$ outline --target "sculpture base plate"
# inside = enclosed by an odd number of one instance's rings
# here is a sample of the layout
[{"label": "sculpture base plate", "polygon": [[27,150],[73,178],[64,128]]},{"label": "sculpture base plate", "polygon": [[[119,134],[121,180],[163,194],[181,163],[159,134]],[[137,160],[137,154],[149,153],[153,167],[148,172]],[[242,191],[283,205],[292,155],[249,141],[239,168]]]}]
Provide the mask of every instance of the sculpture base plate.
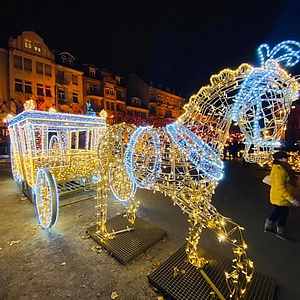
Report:
[{"label": "sculpture base plate", "polygon": [[[225,270],[231,271],[231,260],[221,256],[210,250],[200,247],[198,248],[201,255],[210,261],[209,265],[205,266],[201,271],[186,261],[187,257],[185,249],[186,244],[178,250],[153,272],[147,276],[150,283],[168,299],[179,300],[204,300],[219,299],[219,298],[208,282],[210,280],[216,287],[226,300],[230,298],[225,277]],[[274,279],[255,271],[245,299],[250,300],[258,299],[271,300],[273,299],[276,287],[276,283]],[[174,277],[174,268],[180,271],[185,271]],[[204,279],[203,272],[210,279],[208,280]]]},{"label": "sculpture base plate", "polygon": [[[134,230],[130,231],[125,231],[121,233],[116,234],[115,238],[111,239],[106,239],[97,233],[97,225],[93,225],[87,229],[87,233],[121,263],[124,265],[144,252],[149,248],[161,240],[167,235],[166,231],[147,222],[137,217],[134,224]],[[107,232],[117,231],[126,229],[129,224],[125,216],[120,215],[110,219],[106,221]]]}]

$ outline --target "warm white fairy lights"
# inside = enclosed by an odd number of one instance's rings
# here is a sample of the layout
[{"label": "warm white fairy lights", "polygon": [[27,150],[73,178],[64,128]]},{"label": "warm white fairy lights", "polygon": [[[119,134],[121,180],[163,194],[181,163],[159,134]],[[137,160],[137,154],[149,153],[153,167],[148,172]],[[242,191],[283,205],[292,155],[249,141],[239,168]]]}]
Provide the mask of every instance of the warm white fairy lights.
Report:
[{"label": "warm white fairy lights", "polygon": [[35,110],[37,105],[36,106],[36,102],[32,99],[29,100],[24,103],[24,110],[26,111]]},{"label": "warm white fairy lights", "polygon": [[97,117],[49,112],[39,111],[34,110],[35,106],[32,99],[24,104],[25,110],[21,113],[10,120],[8,124],[9,133],[11,141],[11,163],[13,176],[16,181],[25,181],[31,187],[35,197],[37,214],[40,224],[44,229],[54,225],[57,219],[58,209],[57,183],[89,177],[98,173],[98,141],[107,129],[105,119]]},{"label": "warm white fairy lights", "polygon": [[[293,171],[297,174],[299,174],[300,172],[300,158],[299,151],[295,152],[289,151],[291,152],[287,152],[288,156],[288,162],[290,165]],[[267,165],[268,168],[271,168],[274,160],[272,156]]]},{"label": "warm white fairy lights", "polygon": [[[289,55],[282,54],[282,49],[286,49],[291,54],[288,41],[269,52],[267,61],[259,69],[243,63],[237,70],[226,69],[210,78],[210,85],[201,88],[197,94],[192,96],[184,108],[185,112],[178,120],[164,128],[143,127],[135,128],[121,124],[110,127],[101,147],[99,157],[105,156],[107,169],[114,169],[107,178],[105,168],[102,167],[101,184],[102,189],[108,188],[109,183],[116,198],[130,201],[127,217],[130,216],[130,223],[133,224],[135,214],[139,205],[134,196],[135,186],[161,192],[166,195],[188,215],[190,225],[186,251],[189,262],[201,269],[208,261],[199,255],[197,248],[203,228],[208,228],[215,232],[219,241],[228,241],[233,247],[234,258],[231,271],[225,274],[231,299],[239,300],[245,298],[247,288],[252,278],[254,267],[247,255],[247,247],[242,234],[243,228],[228,218],[221,215],[211,203],[212,196],[223,174],[222,154],[232,121],[235,120],[245,136],[245,158],[251,162],[261,163],[267,161],[279,138],[285,125],[291,107],[291,103],[298,98],[298,81],[288,74],[280,67],[279,62],[286,61],[292,63]],[[102,202],[99,209],[97,222],[100,233],[112,237],[106,231],[106,203]],[[119,180],[118,174],[122,174],[122,184],[115,184],[114,179]],[[280,59],[276,60],[275,53],[281,53]],[[109,160],[107,153],[110,148],[112,152]]]},{"label": "warm white fairy lights", "polygon": [[[132,135],[127,145],[127,149],[124,160],[125,160],[126,171],[130,178],[138,187],[143,188],[147,187],[149,182],[153,179],[156,173],[160,168],[160,161],[161,161],[159,152],[160,146],[158,136],[156,132],[151,130],[151,127],[139,127]],[[152,163],[146,171],[146,165],[142,159],[139,164],[139,168],[144,168],[144,174],[147,173],[147,177],[143,176],[141,181],[141,178],[135,174],[135,164],[137,163],[136,159],[134,162],[134,153],[138,148],[141,153],[146,151],[148,156],[149,156],[151,152],[152,159],[151,160]],[[144,134],[146,132],[145,138],[149,141],[150,138],[150,145],[154,145],[154,152],[153,155],[148,147],[143,147],[146,143],[140,143],[140,139]]]},{"label": "warm white fairy lights", "polygon": [[299,151],[297,152],[288,152],[289,156],[288,161],[294,171],[299,174],[300,172],[300,160]]},{"label": "warm white fairy lights", "polygon": [[[231,299],[240,300],[245,298],[247,288],[254,271],[253,264],[247,255],[247,247],[242,234],[243,228],[228,218],[221,215],[211,203],[212,196],[223,174],[222,155],[232,121],[236,121],[245,137],[245,158],[251,162],[263,163],[268,160],[270,155],[285,126],[292,102],[298,98],[298,81],[281,68],[279,64],[284,61],[291,65],[295,62],[290,56],[296,53],[297,42],[289,41],[278,45],[271,51],[265,46],[260,48],[260,52],[267,50],[267,58],[262,67],[256,68],[244,63],[236,70],[226,69],[211,77],[209,85],[201,88],[184,107],[185,111],[178,120],[164,128],[154,128],[150,126],[136,128],[124,123],[107,127],[96,117],[46,113],[25,112],[16,117],[8,124],[12,137],[13,159],[21,178],[29,182],[32,187],[36,184],[35,171],[48,166],[55,179],[62,180],[94,174],[93,178],[97,181],[97,203],[96,207],[97,231],[102,237],[112,238],[116,232],[107,232],[106,225],[108,188],[110,187],[116,197],[129,203],[127,214],[128,222],[133,226],[139,203],[134,197],[137,187],[149,189],[165,194],[188,215],[190,225],[186,251],[189,262],[200,269],[207,264],[207,260],[199,255],[197,248],[203,228],[208,228],[216,234],[219,241],[228,241],[233,247],[234,258],[231,271],[225,273]],[[47,175],[43,173],[39,175],[39,182],[44,182],[40,194],[46,195],[39,206],[47,217],[49,208],[45,203],[53,201],[48,191],[51,185]],[[81,142],[81,132],[85,132],[85,142]],[[288,55],[282,54],[285,49]],[[280,53],[279,60],[275,57]]]}]

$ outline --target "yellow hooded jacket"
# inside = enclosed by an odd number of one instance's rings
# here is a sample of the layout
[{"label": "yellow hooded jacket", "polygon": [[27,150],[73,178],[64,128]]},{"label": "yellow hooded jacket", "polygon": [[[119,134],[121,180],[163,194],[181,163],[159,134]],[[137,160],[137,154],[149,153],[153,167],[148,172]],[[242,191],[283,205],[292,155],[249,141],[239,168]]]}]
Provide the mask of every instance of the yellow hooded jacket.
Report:
[{"label": "yellow hooded jacket", "polygon": [[294,198],[293,193],[293,186],[289,184],[289,177],[287,172],[281,165],[277,164],[273,164],[270,175],[271,182],[270,197],[270,202],[275,205],[282,206],[290,206],[291,202]]}]

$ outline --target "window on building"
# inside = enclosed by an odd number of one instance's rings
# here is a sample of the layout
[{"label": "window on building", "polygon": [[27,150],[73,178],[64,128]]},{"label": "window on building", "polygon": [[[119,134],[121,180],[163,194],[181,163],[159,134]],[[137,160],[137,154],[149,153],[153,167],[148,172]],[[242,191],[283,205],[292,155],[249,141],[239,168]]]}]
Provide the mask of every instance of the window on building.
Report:
[{"label": "window on building", "polygon": [[32,82],[28,81],[25,81],[25,93],[28,94],[32,94]]},{"label": "window on building", "polygon": [[39,83],[37,83],[37,95],[40,96],[44,96],[43,89],[43,84]]},{"label": "window on building", "polygon": [[165,117],[170,118],[172,117],[172,111],[168,110],[167,109]]},{"label": "window on building", "polygon": [[150,106],[150,114],[152,115],[156,115],[156,108],[154,106]]},{"label": "window on building", "polygon": [[71,66],[73,66],[73,60],[70,56],[68,59],[68,64]]},{"label": "window on building", "polygon": [[31,72],[32,70],[32,60],[27,58],[24,58],[24,70],[29,71]]},{"label": "window on building", "polygon": [[97,85],[92,83],[90,83],[89,86],[89,92],[92,93],[96,93],[97,91]]},{"label": "window on building", "polygon": [[99,112],[103,109],[103,107],[100,101],[100,104],[99,101],[95,99],[91,99],[90,102],[92,107],[94,111]]},{"label": "window on building", "polygon": [[94,68],[90,68],[89,71],[90,76],[95,77],[96,73],[96,70]]},{"label": "window on building", "polygon": [[58,83],[64,83],[64,71],[62,71],[58,70],[57,73],[57,79]]},{"label": "window on building", "polygon": [[125,100],[125,97],[123,92],[119,91],[117,91],[117,99],[120,100]]},{"label": "window on building", "polygon": [[51,67],[51,65],[47,64],[45,64],[45,75],[50,76],[52,76]]},{"label": "window on building", "polygon": [[18,92],[23,92],[23,87],[22,89],[23,81],[21,79],[15,78],[15,91]]},{"label": "window on building", "polygon": [[37,43],[34,43],[34,50],[37,52],[41,53],[42,52],[41,48],[41,44]]},{"label": "window on building", "polygon": [[65,92],[63,88],[59,88],[58,91],[58,99],[61,100],[65,100]]},{"label": "window on building", "polygon": [[78,76],[74,74],[72,74],[72,82],[74,85],[78,85]]},{"label": "window on building", "polygon": [[110,95],[114,95],[114,89],[110,88],[106,88],[106,90],[105,88],[106,94]]},{"label": "window on building", "polygon": [[131,100],[131,104],[134,106],[139,107],[141,107],[141,100],[138,98],[132,98]]},{"label": "window on building", "polygon": [[61,55],[62,62],[65,64],[67,63],[67,59],[66,55]]},{"label": "window on building", "polygon": [[19,69],[23,69],[22,62],[22,57],[17,55],[14,55],[14,67]]},{"label": "window on building", "polygon": [[43,63],[39,62],[36,62],[36,73],[41,74],[43,74]]},{"label": "window on building", "polygon": [[32,41],[27,39],[25,39],[24,44],[25,48],[30,49],[32,49]]},{"label": "window on building", "polygon": [[47,85],[45,85],[46,98],[47,97],[52,97],[51,90],[51,86]]},{"label": "window on building", "polygon": [[79,102],[78,99],[78,92],[73,92],[73,101],[74,103],[78,103]]},{"label": "window on building", "polygon": [[117,111],[119,112],[123,112],[123,106],[119,104],[117,104]]}]

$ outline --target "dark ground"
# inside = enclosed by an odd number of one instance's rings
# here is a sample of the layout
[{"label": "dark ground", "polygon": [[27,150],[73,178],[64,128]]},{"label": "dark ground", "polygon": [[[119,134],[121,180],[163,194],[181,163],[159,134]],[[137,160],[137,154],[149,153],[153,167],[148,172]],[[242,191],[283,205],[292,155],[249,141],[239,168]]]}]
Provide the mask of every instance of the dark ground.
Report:
[{"label": "dark ground", "polygon": [[[115,291],[117,300],[151,300],[161,296],[148,281],[147,275],[185,243],[188,230],[187,216],[167,198],[160,194],[138,189],[137,196],[141,203],[137,216],[167,231],[167,238],[159,242],[128,264],[123,265],[105,251],[99,252],[95,251],[96,242],[86,236],[86,229],[95,222],[95,201],[93,197],[82,201],[77,201],[94,195],[90,193],[61,197],[58,223],[50,230],[43,230],[38,226],[33,205],[28,199],[20,200],[21,191],[11,178],[9,163],[1,162],[0,167],[0,189],[1,193],[0,228],[0,300],[65,299],[112,299]],[[244,168],[240,162],[226,162],[225,167],[225,177],[218,186],[212,202],[223,215],[230,217],[245,228],[244,236],[249,248],[248,254],[258,271],[275,279],[277,284],[274,300],[300,300],[300,209],[292,208],[290,213],[287,230],[297,241],[293,243],[283,241],[263,232],[264,221],[271,209],[268,199],[268,187],[260,182],[266,173],[253,164]],[[220,254],[232,259],[231,246],[218,243],[213,233],[204,230],[201,240],[202,245]],[[108,219],[125,212],[125,206],[109,197]]]}]

